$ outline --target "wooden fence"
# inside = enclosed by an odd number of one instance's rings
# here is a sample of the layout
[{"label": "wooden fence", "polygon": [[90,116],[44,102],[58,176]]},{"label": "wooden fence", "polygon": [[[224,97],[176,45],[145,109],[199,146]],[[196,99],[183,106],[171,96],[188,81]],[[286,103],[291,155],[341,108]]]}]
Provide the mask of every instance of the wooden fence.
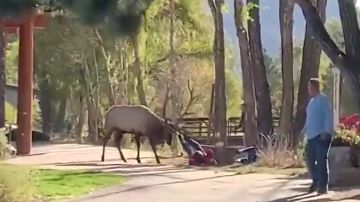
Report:
[{"label": "wooden fence", "polygon": [[[188,132],[197,140],[202,143],[211,143],[213,139],[213,128],[210,123],[211,123],[209,117],[198,117],[194,118],[185,118],[180,121],[179,126],[184,129]],[[227,127],[228,145],[244,145],[244,128],[240,122],[241,117],[229,117],[227,120]],[[273,124],[276,129],[279,125],[279,120],[278,116],[273,118],[274,124]]]}]

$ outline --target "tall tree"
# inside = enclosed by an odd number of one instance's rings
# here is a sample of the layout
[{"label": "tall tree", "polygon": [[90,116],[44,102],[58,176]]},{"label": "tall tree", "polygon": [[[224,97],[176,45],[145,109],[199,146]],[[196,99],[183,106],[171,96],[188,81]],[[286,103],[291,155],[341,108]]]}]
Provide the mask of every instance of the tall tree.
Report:
[{"label": "tall tree", "polygon": [[5,48],[6,44],[5,39],[5,31],[1,25],[0,26],[0,127],[4,127],[5,125],[5,89],[6,85],[5,70],[5,58],[6,53]]},{"label": "tall tree", "polygon": [[[313,77],[318,77],[319,72],[319,68],[321,53],[321,48],[314,37],[312,32],[313,28],[308,22],[305,31],[305,39],[304,39],[302,64],[298,94],[297,109],[295,117],[294,132],[294,143],[298,142],[296,141],[297,137],[299,133],[302,129],[304,125],[306,116],[306,107],[309,100],[308,90],[307,89],[308,81]],[[325,21],[326,17],[326,6],[327,0],[311,0],[305,0],[312,6],[313,5],[317,16],[319,16],[320,23],[323,25]]]},{"label": "tall tree", "polygon": [[255,89],[258,108],[257,113],[257,119],[259,132],[265,135],[269,135],[271,132],[273,123],[272,118],[272,108],[271,99],[268,81],[264,61],[262,45],[261,38],[261,29],[259,11],[259,0],[247,0],[249,6],[250,4],[249,13],[248,26],[249,44],[251,60],[253,68]]},{"label": "tall tree", "polygon": [[224,39],[223,16],[222,11],[224,0],[208,0],[209,7],[210,7],[213,18],[215,31],[214,36],[214,42],[213,47],[215,66],[215,89],[214,112],[214,122],[215,133],[219,134],[221,142],[227,143],[226,124],[226,105],[225,82],[225,50]]},{"label": "tall tree", "polygon": [[109,53],[107,51],[104,43],[103,38],[100,33],[99,30],[95,29],[93,30],[94,32],[95,38],[97,41],[100,51],[96,51],[96,52],[95,56],[99,55],[96,53],[100,52],[100,54],[102,57],[102,63],[99,61],[101,60],[96,60],[97,62],[103,64],[105,72],[106,93],[108,98],[109,104],[111,106],[115,105],[116,103],[116,97],[114,91],[113,84],[112,86],[111,80],[110,69],[111,57],[109,57]]},{"label": "tall tree", "polygon": [[281,44],[281,52],[282,74],[283,87],[282,100],[280,119],[280,130],[281,134],[286,135],[290,138],[292,138],[292,130],[294,98],[293,58],[293,20],[294,4],[293,0],[280,0],[279,16],[280,20]]},{"label": "tall tree", "polygon": [[[49,83],[47,79],[43,79],[42,81],[39,81],[39,88],[40,92],[39,93],[39,105],[41,114],[42,122],[42,130],[45,135],[50,136],[52,132],[52,117],[51,102],[51,98],[49,86]],[[46,76],[41,77],[44,78],[46,78]]]},{"label": "tall tree", "polygon": [[131,37],[131,43],[133,47],[134,53],[135,62],[134,63],[134,74],[136,78],[137,83],[136,84],[136,90],[138,95],[139,101],[141,105],[147,106],[146,97],[144,88],[142,64],[141,62],[140,53],[139,43],[138,34],[135,34],[137,35]]},{"label": "tall tree", "polygon": [[246,146],[250,146],[257,143],[257,136],[258,132],[257,127],[257,123],[255,119],[256,115],[256,104],[254,84],[254,80],[251,63],[249,43],[248,42],[248,35],[244,23],[246,19],[246,14],[247,10],[244,4],[243,0],[234,0],[234,14],[236,29],[239,45],[240,51],[242,72],[243,78],[243,82],[244,96],[246,116],[245,121],[245,142]]}]

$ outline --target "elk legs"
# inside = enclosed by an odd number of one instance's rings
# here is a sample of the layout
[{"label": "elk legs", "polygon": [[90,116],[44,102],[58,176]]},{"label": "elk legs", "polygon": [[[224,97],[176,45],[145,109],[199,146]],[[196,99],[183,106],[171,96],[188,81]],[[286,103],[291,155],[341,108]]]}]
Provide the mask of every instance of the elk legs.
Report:
[{"label": "elk legs", "polygon": [[157,163],[160,164],[160,161],[156,151],[156,145],[154,141],[150,136],[149,138],[150,144],[155,156]]},{"label": "elk legs", "polygon": [[140,139],[141,135],[137,134],[135,134],[135,140],[137,147],[137,158],[136,158],[138,163],[141,163],[140,156],[140,147],[141,143],[140,145]]},{"label": "elk legs", "polygon": [[122,152],[121,147],[121,141],[123,137],[123,132],[118,130],[117,130],[115,134],[115,137],[114,144],[117,148],[119,152],[121,158],[125,163],[127,162]]},{"label": "elk legs", "polygon": [[105,158],[105,148],[107,144],[107,143],[109,140],[112,134],[112,132],[111,130],[109,134],[104,134],[105,136],[103,138],[103,149],[101,159],[102,162],[104,162]]}]

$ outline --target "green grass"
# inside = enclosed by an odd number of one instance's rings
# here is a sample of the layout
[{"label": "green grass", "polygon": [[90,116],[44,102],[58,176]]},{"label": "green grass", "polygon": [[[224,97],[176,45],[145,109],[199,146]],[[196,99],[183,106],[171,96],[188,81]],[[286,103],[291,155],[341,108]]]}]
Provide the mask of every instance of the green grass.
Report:
[{"label": "green grass", "polygon": [[102,173],[100,172],[78,171],[60,170],[54,170],[31,168],[20,166],[5,165],[1,165],[2,169],[11,170],[13,176],[21,175],[25,172],[29,173],[32,183],[35,188],[35,193],[38,197],[46,199],[63,199],[72,198],[86,194],[90,193],[98,189],[103,188],[114,185],[118,185],[124,182],[124,178],[118,175]]},{"label": "green grass", "polygon": [[44,197],[53,199],[66,198],[71,198],[85,194],[89,193],[97,189],[107,187],[113,185],[121,184],[124,180],[121,176],[110,174],[92,172],[82,171],[71,171],[49,170],[38,170],[37,174],[37,190],[40,195]]}]

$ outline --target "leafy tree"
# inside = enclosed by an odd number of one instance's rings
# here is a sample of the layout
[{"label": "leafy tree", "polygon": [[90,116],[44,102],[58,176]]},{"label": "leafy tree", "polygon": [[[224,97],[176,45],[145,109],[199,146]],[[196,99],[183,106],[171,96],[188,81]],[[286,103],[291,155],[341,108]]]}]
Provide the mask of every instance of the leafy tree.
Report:
[{"label": "leafy tree", "polygon": [[273,113],[274,117],[279,117],[280,115],[282,105],[282,101],[283,89],[282,87],[283,81],[279,79],[282,75],[280,58],[272,57],[269,55],[264,51],[264,63],[266,68],[266,72],[269,80],[271,95]]}]

